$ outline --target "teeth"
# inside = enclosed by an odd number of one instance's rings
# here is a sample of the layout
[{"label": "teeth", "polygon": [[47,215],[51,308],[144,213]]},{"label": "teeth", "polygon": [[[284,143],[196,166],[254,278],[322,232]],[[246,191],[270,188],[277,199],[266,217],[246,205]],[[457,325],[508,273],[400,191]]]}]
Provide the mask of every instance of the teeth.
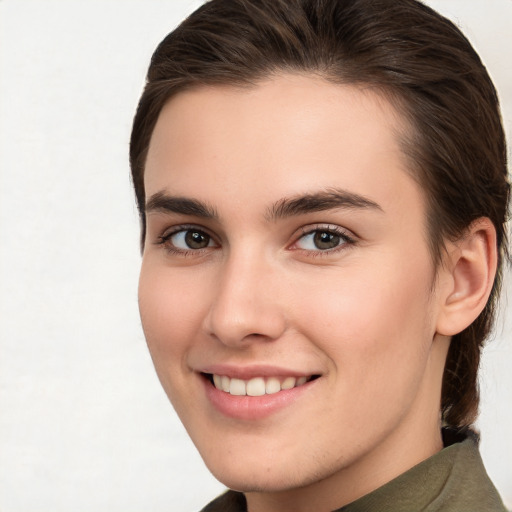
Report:
[{"label": "teeth", "polygon": [[295,386],[296,382],[296,378],[292,377],[287,377],[283,382],[280,387],[284,390],[291,389]]},{"label": "teeth", "polygon": [[246,391],[246,382],[240,379],[232,378],[230,382],[229,393],[232,395],[239,396],[243,396],[247,394]]},{"label": "teeth", "polygon": [[246,389],[246,394],[250,396],[261,396],[265,394],[266,390],[265,382],[263,378],[253,378],[247,382]]},{"label": "teeth", "polygon": [[275,378],[276,377],[272,377],[268,379],[267,379],[265,387],[266,394],[273,394],[278,392],[281,391],[281,385],[279,379]]},{"label": "teeth", "polygon": [[307,377],[304,377],[304,376],[297,379],[296,386],[300,386],[306,383],[307,379]]},{"label": "teeth", "polygon": [[287,390],[295,387],[304,385],[308,380],[306,376],[298,377],[287,377],[281,380],[276,377],[270,377],[266,379],[262,377],[256,377],[247,381],[236,378],[232,378],[213,374],[213,380],[214,386],[218,389],[236,396],[262,396],[266,394],[274,394],[282,390]]},{"label": "teeth", "polygon": [[224,391],[229,393],[230,389],[230,380],[228,377],[224,376],[222,376],[221,379],[221,384],[220,389],[222,389]]}]

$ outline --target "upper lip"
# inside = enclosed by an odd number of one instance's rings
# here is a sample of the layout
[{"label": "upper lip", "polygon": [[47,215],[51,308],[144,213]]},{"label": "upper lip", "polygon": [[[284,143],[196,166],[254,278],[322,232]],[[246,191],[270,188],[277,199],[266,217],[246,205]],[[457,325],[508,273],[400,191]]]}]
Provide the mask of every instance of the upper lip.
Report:
[{"label": "upper lip", "polygon": [[319,375],[320,372],[297,370],[277,366],[261,364],[246,366],[241,366],[229,364],[212,364],[196,370],[204,374],[212,374],[245,380],[248,380],[257,377],[309,377],[313,375]]}]

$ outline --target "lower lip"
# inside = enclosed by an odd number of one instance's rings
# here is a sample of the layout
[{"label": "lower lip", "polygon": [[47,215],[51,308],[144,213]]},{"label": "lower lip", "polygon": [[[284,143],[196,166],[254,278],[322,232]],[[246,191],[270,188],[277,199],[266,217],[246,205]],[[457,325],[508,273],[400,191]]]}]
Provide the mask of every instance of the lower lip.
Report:
[{"label": "lower lip", "polygon": [[318,379],[309,382],[303,385],[294,388],[260,396],[235,396],[218,389],[207,379],[203,379],[207,397],[216,409],[224,415],[228,417],[243,420],[251,421],[263,419],[270,416],[292,404],[304,394]]}]

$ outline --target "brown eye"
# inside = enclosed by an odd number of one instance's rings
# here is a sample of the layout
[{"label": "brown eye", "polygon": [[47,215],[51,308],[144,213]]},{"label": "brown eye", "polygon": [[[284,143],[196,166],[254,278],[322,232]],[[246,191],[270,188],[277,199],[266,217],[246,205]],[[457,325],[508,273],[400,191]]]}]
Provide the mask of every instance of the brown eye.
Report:
[{"label": "brown eye", "polygon": [[198,250],[214,246],[213,241],[210,236],[202,231],[195,229],[184,229],[174,233],[166,238],[168,243],[177,249],[185,251],[190,250]]},{"label": "brown eye", "polygon": [[341,237],[337,234],[325,231],[318,231],[314,233],[313,240],[314,245],[317,249],[321,250],[325,250],[334,248],[338,246],[341,241]]},{"label": "brown eye", "polygon": [[333,250],[354,243],[353,239],[338,228],[333,228],[331,229],[314,229],[300,237],[294,245],[296,249],[314,252],[324,252]]},{"label": "brown eye", "polygon": [[210,237],[204,233],[197,231],[190,230],[185,232],[185,242],[188,247],[192,249],[201,249],[209,246],[210,241]]}]

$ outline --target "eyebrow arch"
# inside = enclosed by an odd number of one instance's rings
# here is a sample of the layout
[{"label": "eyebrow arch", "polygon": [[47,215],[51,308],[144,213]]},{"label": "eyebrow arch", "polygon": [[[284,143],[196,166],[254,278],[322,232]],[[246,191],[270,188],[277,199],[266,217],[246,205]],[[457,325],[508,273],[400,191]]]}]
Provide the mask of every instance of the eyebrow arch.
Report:
[{"label": "eyebrow arch", "polygon": [[207,219],[218,219],[218,215],[216,211],[212,206],[197,200],[184,197],[171,196],[165,192],[161,191],[152,195],[146,203],[145,209],[146,213],[157,212],[171,213],[195,216],[196,217]]},{"label": "eyebrow arch", "polygon": [[284,198],[276,202],[269,210],[266,216],[269,220],[277,220],[283,218],[311,213],[337,209],[367,209],[383,211],[380,205],[373,201],[361,195],[345,190],[337,188],[330,188],[323,191],[296,196],[289,198]]}]

